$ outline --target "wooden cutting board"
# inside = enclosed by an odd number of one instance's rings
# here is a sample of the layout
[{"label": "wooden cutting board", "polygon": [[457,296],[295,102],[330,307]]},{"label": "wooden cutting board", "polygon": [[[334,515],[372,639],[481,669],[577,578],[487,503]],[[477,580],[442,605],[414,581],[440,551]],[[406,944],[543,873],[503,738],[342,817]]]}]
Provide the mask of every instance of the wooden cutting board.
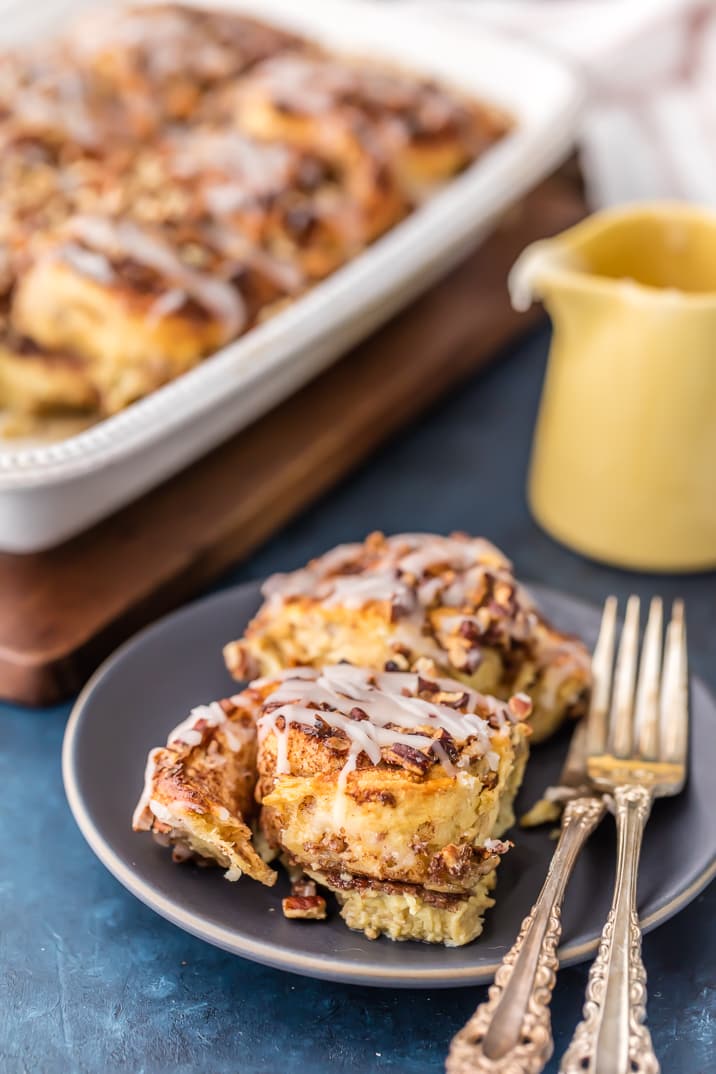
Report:
[{"label": "wooden cutting board", "polygon": [[529,241],[557,232],[583,216],[584,207],[577,185],[562,173],[548,180],[504,218],[490,239],[440,283],[290,399],[177,476],[97,526],[55,549],[26,556],[0,554],[0,696],[33,705],[49,704],[71,695],[115,645],[147,622],[180,604],[250,551],[367,456],[380,443],[466,377],[487,364],[510,339],[532,327],[540,312],[517,316],[510,308],[505,286],[507,270]]}]

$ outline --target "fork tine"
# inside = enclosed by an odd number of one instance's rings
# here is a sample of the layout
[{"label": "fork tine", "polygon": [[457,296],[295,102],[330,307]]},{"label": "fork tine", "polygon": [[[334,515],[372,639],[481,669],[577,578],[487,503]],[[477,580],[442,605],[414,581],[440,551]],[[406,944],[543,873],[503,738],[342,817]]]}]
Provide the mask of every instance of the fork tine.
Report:
[{"label": "fork tine", "polygon": [[638,596],[633,595],[629,597],[616,663],[609,721],[609,738],[610,752],[616,757],[625,758],[631,753],[634,691],[638,653],[639,627],[639,610],[640,604]]},{"label": "fork tine", "polygon": [[607,736],[607,714],[609,705],[616,633],[616,619],[618,603],[616,596],[609,596],[605,602],[598,639],[593,655],[592,666],[593,684],[587,722],[587,754],[594,756],[605,752]]},{"label": "fork tine", "polygon": [[688,733],[688,683],[686,637],[686,629],[683,600],[675,600],[672,610],[672,617],[667,630],[664,660],[664,668],[660,710],[661,736],[660,760],[680,764],[685,762],[687,749]]},{"label": "fork tine", "polygon": [[659,696],[661,661],[663,606],[661,598],[655,596],[651,602],[648,620],[643,639],[634,715],[634,730],[636,741],[636,750],[641,759],[655,761],[659,750],[659,719],[660,715]]}]

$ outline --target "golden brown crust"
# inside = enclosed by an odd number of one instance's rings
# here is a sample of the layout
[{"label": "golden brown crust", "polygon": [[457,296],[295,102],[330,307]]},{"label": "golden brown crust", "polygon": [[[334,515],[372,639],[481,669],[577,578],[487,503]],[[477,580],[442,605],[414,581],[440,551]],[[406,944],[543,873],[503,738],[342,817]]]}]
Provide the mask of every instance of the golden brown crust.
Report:
[{"label": "golden brown crust", "polygon": [[255,322],[260,310],[288,295],[299,281],[244,244],[237,244],[235,256],[218,249],[213,237],[197,231],[169,234],[122,219],[111,223],[98,217],[72,217],[57,240],[45,246],[19,280],[12,299],[9,321],[13,333],[31,339],[46,351],[69,352],[85,360],[88,375],[103,413],[112,413],[187,370]]},{"label": "golden brown crust", "polygon": [[253,715],[237,698],[199,707],[170,734],[166,747],[152,750],[148,758],[144,789],[133,818],[133,828],[138,831],[150,831],[161,841],[173,846],[176,862],[191,857],[214,861],[225,868],[230,879],[237,879],[243,872],[269,886],[275,883],[276,873],[266,865],[253,848],[251,830],[246,823],[255,811],[253,793],[256,775],[256,739]]},{"label": "golden brown crust", "polygon": [[27,339],[10,336],[0,340],[0,397],[8,408],[19,414],[40,415],[62,412],[93,412],[99,404],[97,391],[88,374],[86,362],[78,356],[67,352],[47,351]]}]

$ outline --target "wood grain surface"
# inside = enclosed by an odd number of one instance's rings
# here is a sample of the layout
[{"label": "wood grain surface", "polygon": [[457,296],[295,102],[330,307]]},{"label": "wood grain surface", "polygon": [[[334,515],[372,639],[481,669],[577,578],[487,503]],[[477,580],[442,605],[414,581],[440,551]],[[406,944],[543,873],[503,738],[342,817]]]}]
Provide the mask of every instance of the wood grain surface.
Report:
[{"label": "wood grain surface", "polygon": [[26,556],[0,554],[0,696],[32,705],[50,704],[74,692],[114,646],[144,624],[181,603],[247,553],[365,458],[377,445],[490,360],[517,333],[526,331],[540,315],[538,309],[519,317],[510,309],[505,286],[506,273],[520,250],[533,239],[555,233],[584,215],[583,203],[575,185],[561,174],[547,181],[504,218],[491,237],[476,252],[398,316],[287,401],[180,474],[110,518],[58,548]]}]

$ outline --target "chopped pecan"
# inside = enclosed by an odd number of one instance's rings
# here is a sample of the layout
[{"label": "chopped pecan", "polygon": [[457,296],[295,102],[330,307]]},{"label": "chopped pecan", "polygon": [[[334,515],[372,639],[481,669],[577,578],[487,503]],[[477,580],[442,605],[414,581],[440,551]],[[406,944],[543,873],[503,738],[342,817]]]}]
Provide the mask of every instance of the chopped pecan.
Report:
[{"label": "chopped pecan", "polygon": [[480,638],[480,632],[476,623],[470,619],[463,619],[458,629],[458,634],[465,639],[472,641],[478,641]]},{"label": "chopped pecan", "polygon": [[482,781],[484,790],[492,790],[497,786],[499,775],[497,771],[492,770],[488,770]]},{"label": "chopped pecan", "polygon": [[425,775],[435,762],[436,758],[404,743],[396,743],[382,750],[382,757],[387,763],[397,765],[416,775]]},{"label": "chopped pecan", "polygon": [[435,682],[425,678],[418,674],[417,689],[417,693],[425,693],[434,694],[440,691],[439,685]]},{"label": "chopped pecan", "polygon": [[348,792],[350,796],[358,805],[362,805],[368,802],[375,801],[387,807],[395,807],[397,803],[394,795],[388,791],[380,789],[359,787],[352,789]]},{"label": "chopped pecan", "polygon": [[335,735],[325,740],[325,745],[332,751],[340,753],[346,752],[349,748],[350,744],[348,740],[345,736],[341,737]]},{"label": "chopped pecan", "polygon": [[456,893],[444,892],[428,888],[421,885],[389,880],[378,880],[358,875],[347,873],[334,873],[330,872],[325,874],[325,879],[329,886],[341,891],[360,890],[370,890],[399,895],[406,894],[419,897],[426,904],[445,909],[456,909],[467,895],[462,892]]},{"label": "chopped pecan", "polygon": [[368,715],[361,707],[355,706],[350,710],[349,715],[350,718],[355,721],[365,721],[369,719]]},{"label": "chopped pecan", "polygon": [[411,609],[399,601],[395,600],[391,603],[390,612],[390,621],[395,622],[409,615]]},{"label": "chopped pecan", "polygon": [[501,608],[509,614],[513,615],[516,609],[515,586],[511,583],[504,581],[500,581],[495,584],[493,592],[494,602]]},{"label": "chopped pecan", "polygon": [[507,850],[511,844],[488,840],[486,846],[476,847],[469,844],[456,845],[448,844],[432,856],[428,865],[429,886],[439,891],[465,891],[473,889],[480,877],[492,871],[499,863],[499,855]]},{"label": "chopped pecan", "polygon": [[451,763],[455,764],[459,757],[459,750],[454,740],[447,730],[442,728],[439,734],[434,740],[434,744],[439,745],[446,756]]},{"label": "chopped pecan", "polygon": [[314,897],[317,893],[316,883],[304,874],[295,879],[291,886],[291,895],[294,897]]},{"label": "chopped pecan", "polygon": [[316,895],[312,896],[290,896],[282,899],[282,908],[284,916],[289,919],[322,920],[326,919],[326,902],[322,896]]},{"label": "chopped pecan", "polygon": [[532,702],[528,695],[521,693],[513,695],[509,700],[508,705],[511,713],[520,720],[526,719],[530,714],[532,710]]},{"label": "chopped pecan", "polygon": [[469,703],[469,694],[465,691],[440,691],[434,698],[435,702],[452,708],[459,709],[464,708]]}]

